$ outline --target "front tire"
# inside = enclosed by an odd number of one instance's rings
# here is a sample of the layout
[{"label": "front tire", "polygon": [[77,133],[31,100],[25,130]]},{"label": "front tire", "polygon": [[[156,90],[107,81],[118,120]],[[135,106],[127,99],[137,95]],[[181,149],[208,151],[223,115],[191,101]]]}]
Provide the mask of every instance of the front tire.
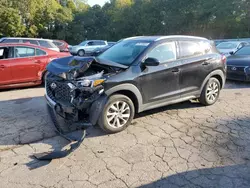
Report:
[{"label": "front tire", "polygon": [[124,95],[117,94],[110,97],[103,110],[98,121],[98,124],[105,132],[110,133],[115,133],[120,132],[127,128],[131,123],[134,117],[135,111],[134,105],[130,98]]},{"label": "front tire", "polygon": [[78,56],[83,57],[85,55],[85,51],[83,50],[79,50],[77,53]]},{"label": "front tire", "polygon": [[221,85],[217,78],[211,77],[206,84],[203,89],[199,100],[202,104],[207,106],[212,105],[218,100],[221,88]]}]

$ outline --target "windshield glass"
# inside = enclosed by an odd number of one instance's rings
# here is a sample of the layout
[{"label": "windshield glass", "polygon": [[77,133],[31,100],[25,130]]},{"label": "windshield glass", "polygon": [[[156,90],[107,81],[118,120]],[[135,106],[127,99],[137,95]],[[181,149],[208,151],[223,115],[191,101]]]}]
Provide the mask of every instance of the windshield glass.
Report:
[{"label": "windshield glass", "polygon": [[126,41],[122,41],[113,46],[98,57],[98,58],[115,62],[120,64],[127,65],[131,65],[134,60],[149,46],[151,42],[145,41],[140,41],[130,40]]},{"label": "windshield glass", "polygon": [[83,41],[83,42],[78,45],[80,46],[85,46],[86,45],[88,41]]},{"label": "windshield glass", "polygon": [[242,48],[235,53],[235,55],[250,55],[250,46],[246,46]]},{"label": "windshield glass", "polygon": [[218,43],[217,48],[222,49],[232,49],[237,48],[238,43],[237,45],[237,43],[223,42],[219,44]]}]

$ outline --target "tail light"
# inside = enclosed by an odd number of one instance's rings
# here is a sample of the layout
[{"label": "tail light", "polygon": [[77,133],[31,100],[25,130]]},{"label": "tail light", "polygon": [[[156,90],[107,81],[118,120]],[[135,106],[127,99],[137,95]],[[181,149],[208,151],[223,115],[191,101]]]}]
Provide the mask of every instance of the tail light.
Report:
[{"label": "tail light", "polygon": [[226,64],[227,58],[225,55],[222,55],[221,59],[224,64]]}]

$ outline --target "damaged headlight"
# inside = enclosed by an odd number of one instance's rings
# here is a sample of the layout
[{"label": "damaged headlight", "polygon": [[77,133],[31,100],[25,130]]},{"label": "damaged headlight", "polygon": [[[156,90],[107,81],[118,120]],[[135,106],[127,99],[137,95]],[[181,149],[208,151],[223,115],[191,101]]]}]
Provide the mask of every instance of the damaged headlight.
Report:
[{"label": "damaged headlight", "polygon": [[103,79],[91,80],[85,79],[87,80],[82,80],[77,82],[78,84],[79,85],[85,87],[95,87],[102,84],[105,80]]}]

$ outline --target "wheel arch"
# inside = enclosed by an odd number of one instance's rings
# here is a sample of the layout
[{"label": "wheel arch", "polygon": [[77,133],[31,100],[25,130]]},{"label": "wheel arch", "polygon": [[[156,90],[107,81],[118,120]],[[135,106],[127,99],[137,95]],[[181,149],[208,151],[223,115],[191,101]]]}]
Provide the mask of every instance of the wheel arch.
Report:
[{"label": "wheel arch", "polygon": [[204,80],[200,89],[200,93],[201,93],[205,85],[209,79],[213,77],[219,80],[219,81],[221,85],[221,89],[224,87],[225,83],[225,75],[222,70],[216,70],[214,71],[207,75],[207,76]]},{"label": "wheel arch", "polygon": [[122,84],[117,86],[116,86],[106,91],[105,93],[109,96],[116,94],[120,94],[124,95],[128,97],[132,100],[133,103],[135,108],[135,112],[137,113],[143,111],[141,110],[142,104],[142,96],[139,90],[135,85],[131,84]]}]

